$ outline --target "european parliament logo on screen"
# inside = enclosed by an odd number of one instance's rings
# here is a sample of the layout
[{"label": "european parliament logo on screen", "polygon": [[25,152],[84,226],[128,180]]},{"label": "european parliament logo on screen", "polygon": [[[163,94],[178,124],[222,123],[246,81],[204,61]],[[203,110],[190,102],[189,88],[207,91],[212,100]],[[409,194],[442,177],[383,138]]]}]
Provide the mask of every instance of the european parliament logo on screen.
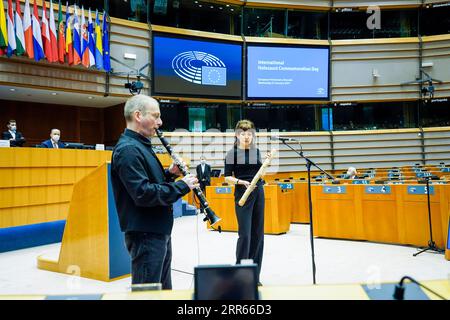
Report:
[{"label": "european parliament logo on screen", "polygon": [[222,60],[211,54],[198,51],[188,51],[177,54],[172,61],[172,70],[181,78],[192,83],[202,85],[225,86],[227,85],[226,66]]}]

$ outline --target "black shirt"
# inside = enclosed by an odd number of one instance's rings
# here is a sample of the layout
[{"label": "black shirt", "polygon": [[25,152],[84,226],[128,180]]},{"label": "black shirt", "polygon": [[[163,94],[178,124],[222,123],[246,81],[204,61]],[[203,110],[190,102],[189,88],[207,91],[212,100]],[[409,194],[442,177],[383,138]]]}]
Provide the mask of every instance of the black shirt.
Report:
[{"label": "black shirt", "polygon": [[245,149],[241,149],[236,146],[235,145],[233,149],[229,150],[225,158],[225,163],[224,176],[233,176],[240,180],[245,180],[251,182],[253,178],[256,174],[262,165],[260,151],[256,148]]},{"label": "black shirt", "polygon": [[115,201],[122,232],[150,232],[162,234],[170,234],[173,226],[173,215],[172,204],[186,194],[190,192],[190,188],[181,180],[174,182],[171,174],[163,168],[152,148],[150,140],[136,132],[126,129],[113,151],[111,167],[111,179]]}]

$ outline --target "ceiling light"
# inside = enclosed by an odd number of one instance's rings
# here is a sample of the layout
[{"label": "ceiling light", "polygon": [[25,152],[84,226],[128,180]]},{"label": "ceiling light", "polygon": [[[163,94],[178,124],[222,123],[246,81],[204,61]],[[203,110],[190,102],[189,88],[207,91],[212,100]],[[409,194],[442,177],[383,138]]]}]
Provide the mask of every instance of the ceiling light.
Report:
[{"label": "ceiling light", "polygon": [[197,6],[202,7],[202,5],[200,4]]},{"label": "ceiling light", "polygon": [[234,9],[232,8],[229,10],[234,11]]},{"label": "ceiling light", "polygon": [[93,99],[95,97],[89,96],[88,99]]},{"label": "ceiling light", "polygon": [[14,88],[10,88],[11,89],[9,90],[13,92],[17,90]]},{"label": "ceiling light", "polygon": [[58,94],[54,92],[50,94],[54,95],[52,96],[56,96]]},{"label": "ceiling light", "polygon": [[213,9],[215,7],[211,5],[210,8]]},{"label": "ceiling light", "polygon": [[227,4],[226,3],[226,7],[229,7],[231,5]]},{"label": "ceiling light", "polygon": [[218,8],[221,10],[224,8],[220,7]]}]

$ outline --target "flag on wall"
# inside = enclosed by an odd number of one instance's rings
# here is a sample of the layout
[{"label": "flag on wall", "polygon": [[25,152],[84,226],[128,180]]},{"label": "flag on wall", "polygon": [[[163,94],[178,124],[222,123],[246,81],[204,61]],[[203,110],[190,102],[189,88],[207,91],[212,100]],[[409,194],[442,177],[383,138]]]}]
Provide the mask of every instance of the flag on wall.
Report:
[{"label": "flag on wall", "polygon": [[26,50],[24,35],[22,16],[20,4],[20,0],[16,0],[15,22],[15,26],[16,30],[15,29],[16,45],[16,55],[20,56],[24,54]]},{"label": "flag on wall", "polygon": [[14,28],[14,15],[13,11],[12,0],[8,0],[7,20],[8,30],[8,37],[7,56],[9,57],[13,54],[16,49],[15,26]]},{"label": "flag on wall", "polygon": [[[64,63],[65,61],[65,34],[63,17],[62,13],[62,9],[61,0],[59,0],[58,17],[57,43],[58,49],[58,58],[60,63]],[[66,10],[68,10],[68,7],[66,7]]]},{"label": "flag on wall", "polygon": [[48,20],[46,12],[46,3],[47,2],[43,1],[42,16],[42,23],[41,28],[43,47],[44,49],[44,53],[46,57],[49,62],[53,62],[52,50],[51,49],[50,36]]},{"label": "flag on wall", "polygon": [[45,57],[43,49],[42,41],[42,37],[40,25],[40,21],[38,15],[38,10],[36,0],[34,0],[33,12],[32,23],[33,36],[34,58],[37,62],[38,61]]},{"label": "flag on wall", "polygon": [[107,19],[107,15],[105,11],[104,10],[103,17],[103,42],[103,67],[105,71],[109,72],[111,69],[110,62],[109,41],[109,35]]},{"label": "flag on wall", "polygon": [[89,48],[89,67],[94,66],[95,64],[95,48],[94,31],[92,18],[91,14],[91,10],[89,7],[88,31],[88,36],[89,42],[88,40]]},{"label": "flag on wall", "polygon": [[74,64],[77,65],[81,63],[81,56],[82,58],[81,49],[80,28],[78,13],[77,7],[74,3],[73,29],[73,38],[74,58]]},{"label": "flag on wall", "polygon": [[4,8],[3,1],[0,1],[0,48],[4,48],[8,46],[8,38],[6,20]]},{"label": "flag on wall", "polygon": [[68,4],[68,2],[66,2],[66,16],[65,37],[66,42],[65,47],[65,51],[67,55],[68,59],[68,64],[71,65],[74,63],[73,51],[72,30],[72,26],[71,28],[72,21],[70,15],[70,8]]},{"label": "flag on wall", "polygon": [[58,60],[58,53],[57,38],[57,34],[56,30],[54,13],[52,0],[50,0],[50,5],[49,10],[50,14],[49,16],[50,36],[50,40],[52,56],[52,62],[57,62]]},{"label": "flag on wall", "polygon": [[103,69],[103,52],[102,39],[102,35],[100,23],[98,14],[98,10],[96,10],[95,32],[95,45],[96,43],[95,50],[95,56],[96,66],[98,70]]},{"label": "flag on wall", "polygon": [[82,6],[81,17],[81,47],[82,61],[82,65],[86,67],[87,69],[89,66],[89,58],[88,33],[87,26],[85,18],[84,10],[84,6]]},{"label": "flag on wall", "polygon": [[29,4],[29,0],[26,0],[25,7],[24,6],[23,26],[25,42],[26,55],[27,54],[29,58],[33,59],[34,57],[33,38],[33,34],[31,22],[31,16]]}]

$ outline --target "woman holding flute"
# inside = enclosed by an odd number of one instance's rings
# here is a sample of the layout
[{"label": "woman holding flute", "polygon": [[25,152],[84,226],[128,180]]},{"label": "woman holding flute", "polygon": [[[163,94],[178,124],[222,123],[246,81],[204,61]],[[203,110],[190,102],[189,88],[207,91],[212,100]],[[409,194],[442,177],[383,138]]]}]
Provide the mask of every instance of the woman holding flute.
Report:
[{"label": "woman holding flute", "polygon": [[235,143],[232,149],[227,152],[225,159],[225,182],[235,185],[235,208],[238,224],[238,238],[236,250],[236,264],[240,263],[242,259],[252,259],[257,264],[258,276],[258,284],[261,285],[259,278],[263,258],[264,236],[264,182],[261,178],[257,182],[255,188],[251,193],[242,207],[238,203],[262,165],[260,151],[255,145],[256,136],[253,122],[246,120],[242,120],[237,123],[235,130]]}]

